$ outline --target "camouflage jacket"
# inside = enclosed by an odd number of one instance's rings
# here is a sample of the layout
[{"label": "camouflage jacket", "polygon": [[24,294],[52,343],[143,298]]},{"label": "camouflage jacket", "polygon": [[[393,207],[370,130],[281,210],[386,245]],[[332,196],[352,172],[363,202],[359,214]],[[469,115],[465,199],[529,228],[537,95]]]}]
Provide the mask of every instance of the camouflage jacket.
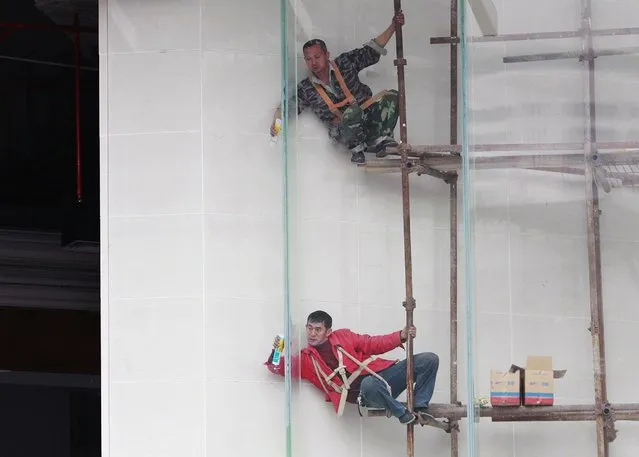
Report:
[{"label": "camouflage jacket", "polygon": [[[379,61],[381,56],[388,52],[374,41],[372,40],[361,47],[343,53],[336,57],[334,61],[344,79],[346,85],[359,104],[373,95],[369,86],[361,82],[358,76],[359,72],[365,68],[375,64]],[[297,111],[299,115],[305,108],[310,108],[319,119],[330,128],[334,116],[313,85],[314,82],[323,85],[329,97],[335,102],[343,100],[345,96],[338,84],[334,71],[330,69],[330,84],[326,85],[313,76],[309,76],[298,83],[297,88]],[[289,110],[293,111],[295,97],[292,97]],[[346,106],[340,109],[344,111]]]}]

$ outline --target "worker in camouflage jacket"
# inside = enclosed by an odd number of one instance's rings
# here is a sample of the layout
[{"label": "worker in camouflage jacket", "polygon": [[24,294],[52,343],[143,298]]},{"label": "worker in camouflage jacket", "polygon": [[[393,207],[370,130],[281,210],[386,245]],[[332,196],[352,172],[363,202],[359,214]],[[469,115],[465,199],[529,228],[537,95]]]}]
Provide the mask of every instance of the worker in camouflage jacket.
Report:
[{"label": "worker in camouflage jacket", "polygon": [[[374,336],[359,334],[347,329],[332,330],[332,317],[324,311],[316,311],[308,315],[306,329],[307,347],[301,350],[300,354],[290,357],[291,365],[291,373],[293,377],[305,379],[324,392],[326,401],[330,401],[338,415],[342,415],[346,403],[351,403],[370,408],[384,409],[403,424],[409,424],[420,418],[416,413],[422,416],[427,415],[427,409],[434,391],[439,362],[438,356],[430,352],[415,354],[413,358],[414,386],[414,413],[409,412],[405,405],[396,399],[407,388],[407,361],[389,360],[377,356],[402,346],[409,336],[416,337],[416,330],[413,326],[385,335]],[[283,376],[285,372],[285,364],[283,360],[277,364],[273,363],[274,349],[265,364],[271,372]],[[278,346],[279,342],[277,337],[273,348]]]},{"label": "worker in camouflage jacket", "polygon": [[[396,26],[404,25],[404,14],[399,12],[393,19],[391,24],[384,32],[361,47],[342,53],[332,60],[325,42],[319,39],[312,39],[303,45],[304,58],[310,75],[297,84],[297,93],[289,98],[289,106],[293,107],[297,99],[297,114],[301,113],[309,107],[325,126],[331,139],[349,149],[351,153],[351,162],[362,165],[366,161],[364,152],[375,152],[379,158],[385,156],[387,147],[397,146],[393,134],[398,118],[398,92],[394,90],[384,90],[374,95],[370,87],[361,82],[358,75],[364,69],[377,63],[382,55],[387,53],[385,46],[395,32]],[[281,107],[275,113],[270,135],[276,136],[276,121],[281,118]]]}]

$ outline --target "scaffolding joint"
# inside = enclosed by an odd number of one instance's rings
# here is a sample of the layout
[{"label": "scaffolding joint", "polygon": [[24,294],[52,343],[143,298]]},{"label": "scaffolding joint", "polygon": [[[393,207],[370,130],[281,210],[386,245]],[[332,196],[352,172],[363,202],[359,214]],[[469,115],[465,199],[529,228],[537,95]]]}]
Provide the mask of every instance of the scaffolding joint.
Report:
[{"label": "scaffolding joint", "polygon": [[397,66],[406,66],[407,64],[407,60],[403,58],[399,59],[395,59],[394,61],[394,65]]},{"label": "scaffolding joint", "polygon": [[404,308],[408,311],[413,311],[416,307],[416,302],[413,297],[409,299],[405,300],[402,304]]},{"label": "scaffolding joint", "polygon": [[598,56],[598,55],[591,51],[586,54],[581,54],[578,59],[579,62],[587,62],[594,61]]},{"label": "scaffolding joint", "polygon": [[457,36],[450,36],[446,37],[431,37],[430,40],[430,44],[450,44],[455,46],[456,45],[460,42],[460,38]]},{"label": "scaffolding joint", "polygon": [[600,413],[603,417],[604,423],[604,429],[606,440],[609,443],[613,442],[616,439],[618,430],[615,428],[616,416],[614,409],[610,403],[605,403],[601,408]]},{"label": "scaffolding joint", "polygon": [[407,154],[412,151],[412,146],[411,148],[410,144],[403,142],[400,141],[400,142],[397,147],[396,146],[397,151],[400,155]]},{"label": "scaffolding joint", "polygon": [[455,171],[451,172],[445,173],[446,178],[445,176],[444,182],[447,184],[451,184],[455,183],[458,179],[458,175],[457,172],[453,172]]}]

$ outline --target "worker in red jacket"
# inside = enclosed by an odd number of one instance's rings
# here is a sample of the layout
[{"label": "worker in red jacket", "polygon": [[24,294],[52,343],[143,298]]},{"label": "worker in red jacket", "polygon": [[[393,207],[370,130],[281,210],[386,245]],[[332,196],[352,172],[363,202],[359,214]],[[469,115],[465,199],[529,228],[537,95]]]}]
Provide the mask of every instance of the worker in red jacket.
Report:
[{"label": "worker in red jacket", "polygon": [[[291,357],[291,376],[300,377],[309,381],[326,394],[326,400],[332,403],[337,414],[341,416],[346,402],[360,405],[364,407],[384,409],[403,424],[409,424],[419,418],[396,399],[406,388],[407,362],[383,359],[377,356],[403,346],[409,335],[416,337],[416,330],[414,326],[385,335],[375,336],[355,333],[347,329],[332,330],[332,317],[324,311],[316,311],[308,315],[306,329],[308,346],[300,351],[300,355]],[[428,352],[414,355],[414,411],[424,415],[433,394],[440,359],[436,354]],[[284,376],[284,362],[274,365],[272,361],[274,350],[265,364],[271,372]],[[278,346],[277,337],[273,348]]]}]

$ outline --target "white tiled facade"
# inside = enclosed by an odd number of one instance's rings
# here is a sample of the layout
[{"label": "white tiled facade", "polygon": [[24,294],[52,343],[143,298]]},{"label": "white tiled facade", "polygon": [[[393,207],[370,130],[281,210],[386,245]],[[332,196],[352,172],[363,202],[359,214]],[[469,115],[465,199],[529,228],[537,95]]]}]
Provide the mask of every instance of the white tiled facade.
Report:
[{"label": "white tiled facade", "polygon": [[[159,0],[101,0],[101,88],[103,439],[104,457],[286,456],[284,383],[263,368],[274,334],[282,331],[284,294],[283,163],[280,146],[269,146],[268,127],[280,93],[280,2],[276,0]],[[490,369],[525,363],[528,354],[553,355],[555,366],[569,371],[557,385],[557,404],[592,403],[593,391],[585,220],[585,188],[583,178],[518,170],[473,172],[474,269],[476,316],[476,395],[488,396]],[[309,114],[291,126],[291,305],[297,331],[308,312],[321,308],[331,313],[337,326],[368,333],[390,332],[403,326],[404,275],[400,176],[368,173],[350,164],[348,154],[334,149]],[[503,65],[502,56],[578,49],[578,40],[480,44],[470,46],[470,138],[473,143],[561,142],[582,140],[582,73],[576,59]],[[612,402],[635,402],[635,379],[626,368],[639,364],[636,343],[639,321],[636,300],[639,290],[639,194],[620,188],[600,197],[609,397]],[[412,176],[411,180],[416,341],[416,351],[437,351],[441,360],[434,401],[447,403],[449,376],[449,186],[433,178]],[[424,2],[404,0],[408,136],[412,144],[449,143],[449,47],[428,45],[430,36],[449,35],[448,1]],[[293,455],[304,457],[405,455],[405,431],[395,420],[360,418],[354,406],[339,419],[314,387],[293,386]],[[289,45],[297,53],[308,33],[325,39],[334,56],[379,34],[390,22],[393,6],[389,0],[323,1],[297,0],[288,25],[299,41]],[[596,456],[594,423],[495,423],[480,421],[478,457]],[[598,125],[600,141],[638,140],[639,85],[637,56],[597,58]],[[579,0],[497,0],[501,34],[578,29]],[[638,27],[635,0],[593,0],[593,27]],[[375,91],[396,86],[393,39],[387,56],[360,75]],[[417,428],[416,455],[449,456],[449,436],[438,430]],[[639,443],[637,426],[621,422],[610,456],[631,457]],[[637,36],[597,40],[598,48],[637,46]],[[459,309],[465,304],[464,242],[460,235]],[[464,338],[460,338],[460,398],[466,400]],[[289,79],[306,72],[299,59],[291,59]],[[466,455],[466,422],[462,424],[460,455]],[[460,336],[466,331],[461,312]]]}]

